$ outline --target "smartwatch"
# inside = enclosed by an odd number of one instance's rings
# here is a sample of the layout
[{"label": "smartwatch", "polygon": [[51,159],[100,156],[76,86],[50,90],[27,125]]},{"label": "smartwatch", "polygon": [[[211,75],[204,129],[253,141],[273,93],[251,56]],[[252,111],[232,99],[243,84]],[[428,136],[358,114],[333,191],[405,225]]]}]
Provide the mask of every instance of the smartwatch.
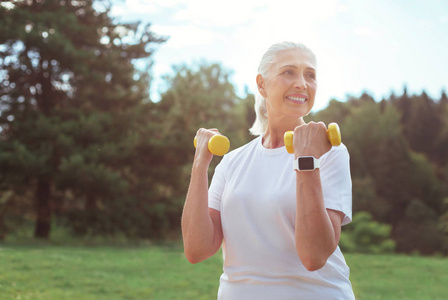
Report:
[{"label": "smartwatch", "polygon": [[312,156],[299,156],[298,158],[293,161],[293,169],[299,171],[312,171],[320,167],[319,160],[316,158]]}]

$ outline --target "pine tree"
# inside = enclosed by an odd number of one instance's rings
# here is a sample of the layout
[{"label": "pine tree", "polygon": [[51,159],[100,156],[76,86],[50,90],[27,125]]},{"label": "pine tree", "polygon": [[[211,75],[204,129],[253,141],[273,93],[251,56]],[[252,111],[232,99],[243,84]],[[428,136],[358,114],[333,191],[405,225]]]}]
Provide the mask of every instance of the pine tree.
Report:
[{"label": "pine tree", "polygon": [[434,158],[438,166],[440,166],[440,172],[443,172],[443,168],[448,165],[448,154],[447,156],[448,150],[448,97],[445,91],[443,90],[439,101],[437,104],[436,111],[441,122],[441,129],[439,134],[434,144],[434,148],[435,152],[434,154]]},{"label": "pine tree", "polygon": [[[12,191],[20,187],[34,188],[36,222],[35,237],[49,238],[53,208],[62,205],[56,201],[65,201],[69,208],[81,207],[83,212],[91,211],[92,222],[98,222],[102,212],[107,215],[132,186],[132,166],[136,165],[135,150],[140,144],[148,99],[148,72],[137,71],[133,64],[134,60],[150,58],[154,45],[164,41],[152,33],[149,26],[138,23],[117,23],[109,17],[110,9],[105,1],[103,10],[95,10],[93,0],[78,1],[70,0],[31,0],[9,3],[0,7],[0,61],[2,80],[0,88],[0,166],[3,180]],[[113,223],[109,217],[108,225],[102,225],[104,231],[113,231]]]},{"label": "pine tree", "polygon": [[425,153],[433,161],[438,150],[434,148],[436,142],[442,128],[442,123],[436,110],[435,104],[433,100],[429,98],[427,94],[424,92],[419,96],[412,98],[412,108],[409,119],[405,125],[407,129],[407,135],[411,148],[416,151]]},{"label": "pine tree", "polygon": [[441,96],[440,100],[439,101],[438,111],[442,111],[440,112],[445,113],[448,108],[448,97],[445,90],[443,90]]}]

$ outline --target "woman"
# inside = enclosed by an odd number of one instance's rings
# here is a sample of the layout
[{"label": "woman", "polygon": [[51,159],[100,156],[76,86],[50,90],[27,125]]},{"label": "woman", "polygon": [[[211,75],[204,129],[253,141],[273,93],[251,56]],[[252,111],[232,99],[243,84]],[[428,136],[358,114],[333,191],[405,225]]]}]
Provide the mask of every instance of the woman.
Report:
[{"label": "woman", "polygon": [[[250,131],[259,137],[244,146],[227,154],[216,168],[211,185],[208,190],[207,172],[212,156],[206,145],[211,136],[220,133],[215,129],[200,129],[197,134],[197,148],[194,159],[190,184],[182,218],[182,227],[185,255],[192,264],[203,261],[216,253],[223,243],[224,271],[221,277],[218,298],[226,300],[301,299],[355,299],[349,279],[349,269],[338,246],[342,226],[351,221],[351,183],[348,152],[345,146],[331,147],[326,135],[326,126],[322,123],[305,123],[303,119],[311,110],[314,104],[317,86],[315,57],[311,50],[301,44],[285,42],[271,46],[262,58],[256,80],[259,93],[255,105],[257,118]],[[287,130],[294,130],[294,156],[285,151],[283,136]],[[311,155],[311,166],[300,165],[293,170],[293,161],[299,158],[307,160]]]}]

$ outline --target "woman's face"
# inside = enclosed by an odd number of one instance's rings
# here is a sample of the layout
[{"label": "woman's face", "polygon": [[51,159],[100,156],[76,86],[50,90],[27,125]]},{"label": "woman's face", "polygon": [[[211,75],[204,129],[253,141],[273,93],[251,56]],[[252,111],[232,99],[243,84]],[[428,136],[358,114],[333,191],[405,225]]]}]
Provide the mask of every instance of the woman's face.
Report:
[{"label": "woman's face", "polygon": [[316,64],[312,56],[305,51],[296,49],[292,50],[288,50],[278,53],[276,62],[274,63],[269,71],[267,79],[258,74],[257,81],[261,95],[267,99],[267,104],[268,118],[277,117],[286,117],[299,118],[307,115],[311,110],[314,104],[317,86],[316,73]]}]

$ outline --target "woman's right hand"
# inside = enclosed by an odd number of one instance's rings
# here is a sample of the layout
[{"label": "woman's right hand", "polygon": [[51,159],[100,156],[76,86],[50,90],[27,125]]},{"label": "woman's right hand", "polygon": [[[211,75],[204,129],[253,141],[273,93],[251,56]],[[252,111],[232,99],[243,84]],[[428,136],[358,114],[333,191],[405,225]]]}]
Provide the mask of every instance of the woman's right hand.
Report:
[{"label": "woman's right hand", "polygon": [[209,165],[213,157],[213,154],[209,151],[208,147],[208,143],[211,137],[215,135],[220,134],[218,130],[215,128],[207,129],[201,128],[197,131],[196,136],[196,150],[195,154],[194,161],[198,163],[205,163]]},{"label": "woman's right hand", "polygon": [[192,263],[197,263],[206,259],[212,256],[218,251],[221,246],[223,238],[222,228],[220,216],[220,212],[214,209],[208,207],[208,169],[213,156],[208,147],[209,140],[214,136],[220,134],[217,129],[206,129],[202,128],[197,131],[196,140],[196,149],[191,176],[190,182],[182,215],[181,225],[185,257]]}]

